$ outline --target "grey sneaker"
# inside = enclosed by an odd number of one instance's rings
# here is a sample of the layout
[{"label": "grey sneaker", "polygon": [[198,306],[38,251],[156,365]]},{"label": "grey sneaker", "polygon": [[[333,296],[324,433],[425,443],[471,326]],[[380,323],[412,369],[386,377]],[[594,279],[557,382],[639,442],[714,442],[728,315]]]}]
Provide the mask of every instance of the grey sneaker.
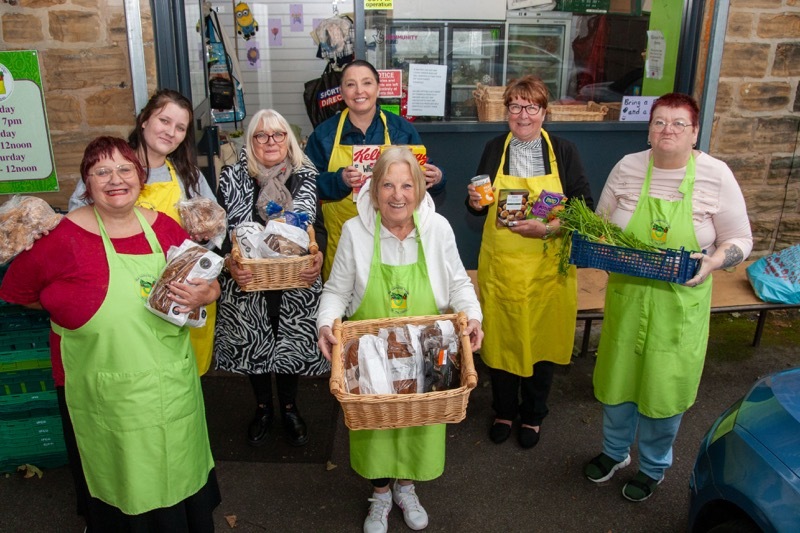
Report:
[{"label": "grey sneaker", "polygon": [[410,529],[415,530],[421,530],[427,527],[428,523],[428,517],[427,513],[420,503],[413,484],[412,485],[403,487],[407,491],[401,491],[400,484],[395,481],[393,489],[393,501],[402,509],[405,522]]},{"label": "grey sneaker", "polygon": [[363,526],[363,533],[386,533],[388,530],[388,515],[392,507],[391,495],[389,499],[377,498],[371,498],[367,501],[371,502],[368,514]]},{"label": "grey sneaker", "polygon": [[626,456],[622,461],[618,462],[605,454],[601,453],[590,461],[584,468],[584,473],[589,480],[598,483],[604,482],[612,478],[615,472],[629,465],[631,461],[630,455]]}]

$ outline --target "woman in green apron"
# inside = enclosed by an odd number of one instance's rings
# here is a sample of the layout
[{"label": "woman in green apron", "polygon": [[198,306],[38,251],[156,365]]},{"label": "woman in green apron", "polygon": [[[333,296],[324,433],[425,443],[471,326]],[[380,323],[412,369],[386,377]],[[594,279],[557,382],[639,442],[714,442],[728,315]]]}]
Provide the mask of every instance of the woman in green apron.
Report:
[{"label": "woman in green apron", "polygon": [[[78,492],[89,531],[213,531],[212,511],[220,501],[206,427],[203,398],[187,328],[175,326],[148,311],[144,305],[149,291],[166,263],[165,252],[171,245],[180,245],[189,235],[167,215],[134,206],[146,175],[134,152],[123,139],[101,136],[87,146],[80,169],[91,205],[71,211],[57,227],[16,259],[3,280],[3,297],[21,304],[42,307],[50,313],[55,342],[51,344],[54,368],[64,366],[63,388],[58,397],[68,412],[64,416],[65,436],[71,465],[79,469],[75,479]],[[217,280],[173,284],[170,298],[186,311],[214,302],[221,292]]]},{"label": "woman in green apron", "polygon": [[[382,111],[377,104],[379,89],[379,76],[377,71],[368,61],[356,60],[347,65],[342,71],[341,94],[348,109],[318,125],[307,141],[306,153],[320,172],[317,179],[318,196],[321,202],[321,210],[317,217],[317,239],[324,254],[323,279],[328,279],[344,222],[356,215],[356,206],[353,196],[353,189],[362,186],[366,178],[353,164],[352,146],[357,145],[422,144],[421,138],[410,122],[392,113]],[[438,167],[427,163],[424,172],[426,186],[434,194],[444,190],[444,179],[442,171]],[[327,233],[327,242],[322,238]]]},{"label": "woman in green apron", "polygon": [[692,97],[672,92],[657,99],[651,110],[648,142],[652,149],[623,157],[610,173],[596,211],[649,245],[663,248],[707,251],[707,255],[696,253],[691,257],[702,259],[698,273],[683,285],[612,273],[609,277],[605,303],[605,313],[594,375],[595,396],[603,405],[603,452],[586,465],[585,474],[592,482],[605,482],[631,462],[630,451],[638,432],[639,472],[623,486],[623,496],[632,501],[647,500],[664,478],[664,472],[672,463],[672,447],[683,414],[694,402],[703,368],[708,338],[712,280],[711,271],[740,264],[752,250],[752,237],[744,200],[734,176],[725,163],[694,149],[698,134],[699,108]]},{"label": "woman in green apron", "polygon": [[[576,272],[573,266],[566,277],[558,273],[555,251],[559,247],[554,243],[546,250],[545,239],[558,230],[559,221],[522,220],[506,226],[498,223],[498,201],[486,207],[480,206],[480,193],[470,183],[468,203],[471,213],[486,217],[479,256],[478,280],[481,303],[485,316],[486,341],[481,352],[481,358],[490,368],[495,419],[490,427],[490,439],[498,445],[509,438],[515,420],[519,417],[518,442],[525,449],[538,444],[541,424],[548,413],[547,400],[552,383],[555,364],[568,364],[572,353],[577,302]],[[582,198],[592,206],[590,187],[575,146],[570,142],[550,135],[542,129],[547,107],[547,88],[541,80],[531,75],[510,82],[504,94],[510,132],[497,137],[486,145],[477,173],[490,175],[496,198],[505,190],[527,191],[529,199],[535,201],[542,190],[564,194],[569,198]]]},{"label": "woman in green apron", "polygon": [[[193,124],[193,108],[191,102],[178,92],[168,89],[162,89],[153,95],[137,117],[136,125],[129,135],[128,141],[147,171],[147,178],[136,205],[165,213],[178,222],[182,223],[176,204],[182,200],[199,196],[216,201],[215,195],[196,165],[195,142]],[[207,307],[207,318],[205,326],[189,329],[200,376],[205,374],[211,365],[216,317],[216,302]],[[69,203],[70,211],[87,204],[86,191],[82,181],[78,181]],[[191,235],[197,243],[206,241],[214,235]]]},{"label": "woman in green apron", "polygon": [[[334,319],[344,316],[357,320],[401,316],[437,315],[449,310],[466,312],[473,351],[480,347],[483,335],[481,327],[482,314],[471,282],[458,255],[453,231],[446,219],[435,213],[432,201],[425,191],[425,177],[416,160],[408,150],[398,147],[384,151],[375,167],[373,177],[358,200],[358,217],[345,222],[339,248],[330,277],[324,288],[317,320],[320,348],[329,359],[334,339],[331,329]],[[350,464],[358,474],[372,481],[374,490],[364,532],[386,532],[388,514],[394,501],[402,510],[407,525],[416,531],[428,525],[428,514],[419,503],[413,482],[435,479],[444,471],[445,425],[391,429],[350,431]],[[390,293],[401,290],[407,295],[404,308],[393,307]],[[390,490],[391,478],[397,479]]]}]

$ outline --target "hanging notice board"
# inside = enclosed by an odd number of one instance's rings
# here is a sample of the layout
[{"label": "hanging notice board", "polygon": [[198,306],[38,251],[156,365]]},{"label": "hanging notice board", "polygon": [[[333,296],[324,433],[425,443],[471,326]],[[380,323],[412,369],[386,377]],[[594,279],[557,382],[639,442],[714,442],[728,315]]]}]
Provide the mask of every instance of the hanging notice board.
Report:
[{"label": "hanging notice board", "polygon": [[37,51],[0,51],[0,194],[46,192],[59,190],[47,119]]}]

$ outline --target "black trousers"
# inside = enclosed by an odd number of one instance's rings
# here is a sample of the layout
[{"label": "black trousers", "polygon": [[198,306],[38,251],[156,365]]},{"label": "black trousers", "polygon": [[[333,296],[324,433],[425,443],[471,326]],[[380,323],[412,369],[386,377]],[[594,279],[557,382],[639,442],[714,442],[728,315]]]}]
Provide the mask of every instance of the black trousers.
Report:
[{"label": "black trousers", "polygon": [[[278,399],[281,412],[289,405],[295,406],[299,380],[298,374],[277,374],[276,372],[275,377]],[[272,374],[253,374],[248,376],[258,404],[267,406],[268,411],[272,409]]]},{"label": "black trousers", "polygon": [[539,426],[548,413],[547,401],[552,384],[555,364],[548,361],[540,361],[533,366],[533,375],[529,377],[523,377],[498,369],[490,369],[493,401],[492,406],[496,414],[496,418],[514,421],[518,415],[522,424],[534,426]]}]

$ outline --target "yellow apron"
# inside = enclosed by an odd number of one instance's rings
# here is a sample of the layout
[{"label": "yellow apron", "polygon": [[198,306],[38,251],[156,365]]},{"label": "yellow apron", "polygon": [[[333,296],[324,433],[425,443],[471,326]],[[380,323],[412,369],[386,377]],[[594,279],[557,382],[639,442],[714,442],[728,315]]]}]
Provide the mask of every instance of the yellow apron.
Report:
[{"label": "yellow apron", "polygon": [[[577,277],[575,267],[570,267],[567,277],[558,273],[556,250],[561,246],[557,239],[550,239],[546,253],[543,240],[523,237],[504,227],[496,227],[497,202],[489,207],[484,227],[479,257],[478,274],[480,301],[484,316],[483,327],[485,335],[480,355],[489,367],[502,370],[523,377],[532,376],[534,364],[540,361],[551,361],[561,365],[570,361],[573,346],[577,308]],[[504,175],[505,157],[512,134],[506,140],[498,171],[493,184],[498,189],[528,189],[531,193],[530,199],[537,199],[542,190],[563,193],[555,156],[547,133],[542,129],[543,142],[547,143],[551,174],[528,178]]]},{"label": "yellow apron", "polygon": [[[340,200],[322,200],[321,202],[324,224],[328,234],[327,241],[327,246],[322,269],[323,280],[327,280],[330,273],[344,222],[358,215],[352,192],[348,196]],[[353,162],[352,145],[341,145],[340,141],[343,128],[349,110],[346,109],[341,113],[327,170],[329,172],[336,172],[340,169],[351,166]],[[384,145],[391,145],[386,118],[382,111],[378,110],[381,119],[384,125]]]},{"label": "yellow apron", "polygon": [[[170,161],[166,159],[166,164],[171,178],[169,182],[148,183],[143,187],[135,205],[165,213],[181,225],[182,222],[176,205],[182,198],[182,193],[175,170]],[[190,328],[190,338],[194,351],[198,369],[200,376],[204,375],[210,367],[213,350],[214,330],[218,305],[214,302],[206,306],[207,314],[206,324],[199,328]]]}]

